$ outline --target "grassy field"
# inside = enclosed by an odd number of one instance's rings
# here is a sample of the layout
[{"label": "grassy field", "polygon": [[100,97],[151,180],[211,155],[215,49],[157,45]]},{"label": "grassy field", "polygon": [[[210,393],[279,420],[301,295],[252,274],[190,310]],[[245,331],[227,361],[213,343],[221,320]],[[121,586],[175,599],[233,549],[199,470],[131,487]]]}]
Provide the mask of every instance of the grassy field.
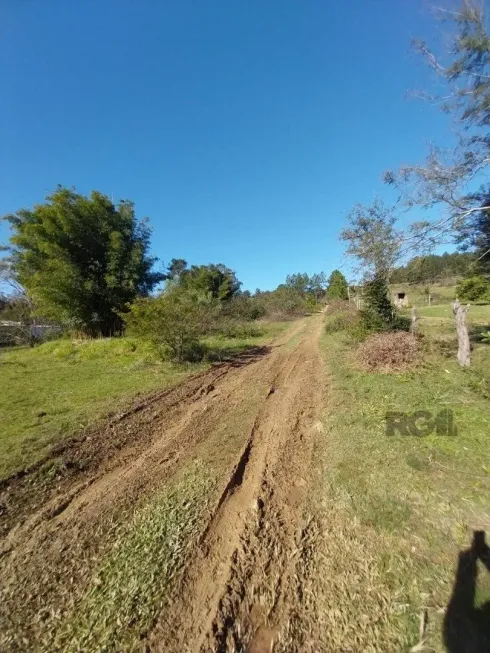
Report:
[{"label": "grassy field", "polygon": [[[331,386],[324,422],[326,429],[324,449],[323,498],[342,519],[341,527],[345,544],[338,550],[343,557],[342,568],[355,578],[356,591],[382,603],[390,600],[389,617],[380,618],[373,650],[385,650],[380,643],[397,639],[397,650],[408,650],[421,642],[420,651],[444,651],[443,631],[454,651],[458,649],[448,626],[463,634],[466,628],[477,638],[479,618],[478,607],[490,599],[490,575],[477,563],[478,577],[474,596],[466,595],[465,604],[450,612],[452,622],[443,626],[444,615],[452,594],[459,553],[470,548],[474,530],[490,531],[490,448],[487,443],[490,430],[490,346],[481,343],[474,346],[472,367],[468,370],[459,369],[455,359],[456,342],[453,321],[439,315],[438,307],[431,307],[434,316],[420,319],[427,359],[417,371],[401,374],[381,374],[362,372],[357,367],[354,347],[342,333],[324,335],[322,343]],[[436,415],[446,409],[452,410],[458,435],[417,437],[397,434],[388,437],[385,416],[390,411],[409,413],[424,410]],[[482,310],[472,314],[474,323],[490,323],[489,307],[475,307]],[[362,542],[363,556],[355,556],[355,542]],[[460,595],[465,589],[460,582],[456,588]],[[346,604],[338,610],[350,610]],[[424,625],[420,636],[421,618]]]},{"label": "grassy field", "polygon": [[[490,304],[481,305],[475,304],[470,306],[470,309],[468,315],[468,324],[482,324],[490,326]],[[425,306],[417,308],[417,312],[420,316],[429,317],[438,317],[453,320],[452,308],[450,304],[443,304],[439,305]]]},{"label": "grassy field", "polygon": [[[2,425],[0,436],[0,479],[42,457],[54,442],[121,408],[137,394],[164,388],[181,380],[184,376],[203,368],[210,363],[177,365],[161,360],[157,349],[150,344],[131,338],[120,338],[73,342],[66,340],[53,341],[34,348],[22,348],[0,352],[0,418]],[[205,341],[212,361],[236,354],[250,346],[264,344],[287,327],[287,323],[264,323],[257,327],[256,334],[233,338],[221,337],[209,338]]]}]

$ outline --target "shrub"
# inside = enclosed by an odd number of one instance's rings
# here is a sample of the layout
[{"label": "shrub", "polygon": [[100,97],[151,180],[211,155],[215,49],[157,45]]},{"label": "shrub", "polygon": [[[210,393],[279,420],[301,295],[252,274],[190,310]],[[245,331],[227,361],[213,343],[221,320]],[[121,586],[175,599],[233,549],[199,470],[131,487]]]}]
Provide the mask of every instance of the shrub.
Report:
[{"label": "shrub", "polygon": [[222,303],[222,312],[225,316],[242,320],[251,321],[259,319],[265,315],[265,307],[255,298],[244,295],[238,295],[227,301]]},{"label": "shrub", "polygon": [[327,299],[328,314],[330,315],[334,313],[345,312],[345,311],[356,312],[357,310],[354,305],[345,300],[339,299]]},{"label": "shrub", "polygon": [[373,334],[364,341],[359,347],[357,351],[357,359],[361,368],[367,371],[392,372],[400,372],[408,370],[415,366],[419,360],[420,350],[418,338],[412,334],[401,331],[391,332]]},{"label": "shrub", "polygon": [[192,294],[175,289],[155,298],[142,298],[133,303],[125,317],[129,334],[144,337],[163,347],[163,351],[176,361],[194,361],[202,359],[205,353],[204,348],[199,342],[199,338],[209,331],[216,312],[215,304],[202,302]]},{"label": "shrub", "polygon": [[258,324],[254,323],[242,321],[224,317],[219,317],[213,324],[210,330],[211,334],[228,338],[242,338],[257,337],[262,335],[263,331]]},{"label": "shrub", "polygon": [[360,315],[358,311],[342,311],[332,315],[327,320],[325,326],[325,331],[328,333],[333,333],[341,331],[347,331],[349,332],[358,327],[360,322]]},{"label": "shrub", "polygon": [[456,288],[456,293],[458,298],[465,301],[476,301],[490,298],[490,285],[486,278],[482,276],[476,275],[459,281]]},{"label": "shrub", "polygon": [[262,308],[264,315],[273,320],[279,320],[290,319],[307,314],[309,310],[306,298],[298,292],[285,286],[281,286],[274,291],[269,291],[263,292],[255,298],[257,302]]}]

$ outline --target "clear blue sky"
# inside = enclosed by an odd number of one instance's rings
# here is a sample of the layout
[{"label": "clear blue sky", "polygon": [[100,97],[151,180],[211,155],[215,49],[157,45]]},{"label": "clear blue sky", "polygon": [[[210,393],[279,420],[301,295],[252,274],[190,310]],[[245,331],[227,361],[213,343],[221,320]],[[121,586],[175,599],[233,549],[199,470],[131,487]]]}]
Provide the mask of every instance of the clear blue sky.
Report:
[{"label": "clear blue sky", "polygon": [[[411,37],[435,35],[435,26],[424,0],[73,0],[0,0],[0,63],[2,90],[0,105],[0,214],[37,203],[58,184],[74,185],[81,193],[96,189],[115,197],[135,200],[138,215],[150,217],[154,230],[153,251],[165,263],[180,256],[193,263],[222,262],[236,270],[246,289],[273,288],[290,272],[330,270],[344,263],[338,236],[348,211],[356,201],[369,202],[383,188],[380,179],[384,169],[423,159],[428,139],[443,142],[448,133],[447,120],[423,102],[406,100],[406,91],[424,84],[427,73],[409,49]],[[0,226],[0,242],[8,236],[5,226]]]}]

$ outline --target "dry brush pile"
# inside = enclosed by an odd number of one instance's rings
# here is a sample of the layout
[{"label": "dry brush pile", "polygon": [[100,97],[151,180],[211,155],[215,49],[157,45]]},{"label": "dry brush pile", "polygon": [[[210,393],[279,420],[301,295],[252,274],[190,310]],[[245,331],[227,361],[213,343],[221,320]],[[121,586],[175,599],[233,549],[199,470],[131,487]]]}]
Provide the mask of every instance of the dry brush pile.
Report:
[{"label": "dry brush pile", "polygon": [[403,372],[414,368],[420,362],[420,345],[419,340],[414,334],[403,331],[396,331],[394,332],[376,333],[367,338],[364,342],[360,344],[357,350],[357,360],[361,368],[367,371],[375,371],[388,373],[393,372]]}]

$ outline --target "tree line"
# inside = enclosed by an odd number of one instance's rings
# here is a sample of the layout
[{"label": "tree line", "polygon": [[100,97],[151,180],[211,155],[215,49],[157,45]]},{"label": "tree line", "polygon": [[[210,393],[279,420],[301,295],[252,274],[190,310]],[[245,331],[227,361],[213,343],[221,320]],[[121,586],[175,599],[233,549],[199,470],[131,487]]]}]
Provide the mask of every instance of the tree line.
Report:
[{"label": "tree line", "polygon": [[203,335],[215,332],[234,334],[238,325],[267,316],[271,319],[287,319],[315,310],[326,297],[347,299],[347,283],[340,271],[334,271],[329,278],[322,272],[310,276],[306,273],[291,274],[274,291],[244,291],[236,273],[222,263],[192,264],[181,258],[173,258],[166,267],[157,267],[159,261],[150,254],[151,229],[148,219],[137,219],[134,203],[125,199],[117,204],[97,190],[86,196],[66,187],[58,187],[41,203],[5,217],[11,229],[10,245],[2,247],[4,254],[0,261],[0,281],[10,286],[10,293],[0,296],[0,321],[10,321],[21,325],[22,338],[35,319],[55,324],[69,332],[91,337],[119,336],[126,331],[153,339],[168,350],[170,356],[179,360],[199,357],[199,342]]},{"label": "tree line", "polygon": [[476,260],[476,256],[471,252],[458,252],[446,253],[439,255],[432,254],[416,256],[409,260],[405,265],[394,268],[391,274],[390,279],[391,283],[398,284],[433,284],[446,281],[454,282],[455,279],[465,276],[472,267]]}]

